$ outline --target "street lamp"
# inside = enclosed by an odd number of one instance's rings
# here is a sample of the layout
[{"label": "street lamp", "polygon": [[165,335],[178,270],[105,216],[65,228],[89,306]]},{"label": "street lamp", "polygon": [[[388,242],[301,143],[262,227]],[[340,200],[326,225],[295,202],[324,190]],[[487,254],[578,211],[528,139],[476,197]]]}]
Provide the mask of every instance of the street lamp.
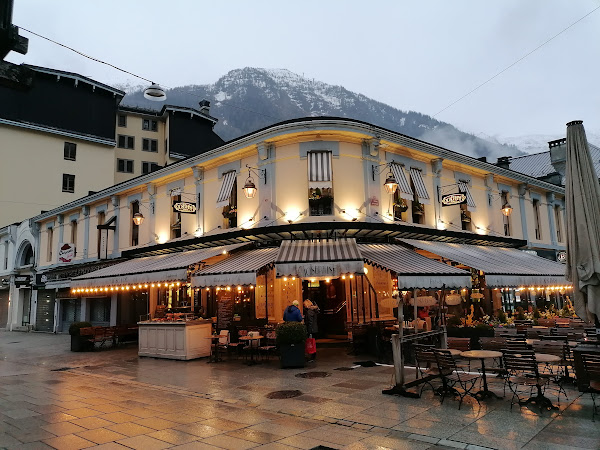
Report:
[{"label": "street lamp", "polygon": [[507,201],[502,207],[501,211],[503,212],[501,213],[508,217],[509,216],[511,215],[513,209],[509,203]]},{"label": "street lamp", "polygon": [[144,217],[142,213],[138,212],[134,214],[132,219],[135,225],[140,226],[142,223],[144,219]]},{"label": "street lamp", "polygon": [[145,89],[143,94],[146,99],[153,101],[165,101],[167,97],[165,91],[157,84],[152,82],[151,86]]},{"label": "street lamp", "polygon": [[389,172],[389,173],[384,184],[385,189],[388,194],[394,194],[398,187],[398,184],[392,172]]},{"label": "street lamp", "polygon": [[253,198],[256,194],[257,190],[256,186],[253,181],[253,179],[249,176],[247,179],[245,184],[243,188],[244,194],[248,199]]}]

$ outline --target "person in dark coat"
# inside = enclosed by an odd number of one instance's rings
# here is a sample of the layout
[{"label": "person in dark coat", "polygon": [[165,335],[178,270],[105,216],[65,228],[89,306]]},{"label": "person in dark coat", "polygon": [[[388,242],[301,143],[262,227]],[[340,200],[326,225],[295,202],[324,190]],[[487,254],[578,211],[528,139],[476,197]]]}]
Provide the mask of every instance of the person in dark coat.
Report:
[{"label": "person in dark coat", "polygon": [[298,307],[299,303],[298,301],[294,300],[291,305],[286,308],[283,315],[283,320],[286,322],[303,322],[303,317]]},{"label": "person in dark coat", "polygon": [[315,335],[318,331],[317,319],[317,315],[319,311],[319,307],[311,300],[307,298],[305,299],[303,304],[305,312],[305,321],[307,332],[309,336]]}]

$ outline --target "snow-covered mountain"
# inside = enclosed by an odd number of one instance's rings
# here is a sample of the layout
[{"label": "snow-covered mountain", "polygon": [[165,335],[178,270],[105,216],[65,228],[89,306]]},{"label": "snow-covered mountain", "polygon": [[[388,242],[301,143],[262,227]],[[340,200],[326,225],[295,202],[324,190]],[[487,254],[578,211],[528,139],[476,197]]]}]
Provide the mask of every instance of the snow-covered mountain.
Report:
[{"label": "snow-covered mountain", "polygon": [[[566,137],[566,134],[546,135],[538,134],[536,135],[530,135],[511,137],[496,137],[498,143],[501,143],[514,146],[527,153],[537,153],[549,151],[548,142]],[[600,147],[600,133],[592,132],[586,130],[586,135],[589,143]]]},{"label": "snow-covered mountain", "polygon": [[[465,154],[476,157],[486,156],[491,163],[499,156],[515,156],[523,153],[514,146],[489,141],[461,131],[449,124],[417,112],[400,110],[344,88],[309,79],[284,69],[272,70],[256,68],[245,68],[230,71],[213,84],[181,86],[167,91],[167,104],[196,107],[201,99],[211,100],[210,114],[220,120],[214,130],[226,141],[281,121],[310,116],[327,116],[357,119],[399,132]],[[132,89],[128,86],[121,86],[128,93],[122,104],[147,108],[158,108],[162,107],[143,98],[141,89]]]}]

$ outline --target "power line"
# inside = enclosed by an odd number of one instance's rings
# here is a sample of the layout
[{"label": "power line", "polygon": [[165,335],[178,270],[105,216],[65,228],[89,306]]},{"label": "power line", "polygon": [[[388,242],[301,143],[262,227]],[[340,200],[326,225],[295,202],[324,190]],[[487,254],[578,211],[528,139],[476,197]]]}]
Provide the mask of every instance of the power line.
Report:
[{"label": "power line", "polygon": [[544,42],[517,60],[476,87],[459,98],[432,116],[432,117],[436,117],[440,114],[453,106],[485,85],[505,72],[532,54],[550,42],[599,9],[600,9],[600,5],[594,9],[583,16]]},{"label": "power line", "polygon": [[[20,29],[71,51],[79,55],[101,64],[103,64],[120,71],[150,83],[155,83],[149,79],[136,74],[104,61],[89,55],[57,41],[32,31],[19,25],[19,29]],[[287,120],[282,117],[277,117],[232,104],[226,104],[219,102],[221,106],[234,108],[242,110],[267,117],[274,120]],[[202,99],[203,99],[200,95],[189,93],[187,94]],[[164,87],[171,90],[175,89],[160,83],[159,84]]]}]

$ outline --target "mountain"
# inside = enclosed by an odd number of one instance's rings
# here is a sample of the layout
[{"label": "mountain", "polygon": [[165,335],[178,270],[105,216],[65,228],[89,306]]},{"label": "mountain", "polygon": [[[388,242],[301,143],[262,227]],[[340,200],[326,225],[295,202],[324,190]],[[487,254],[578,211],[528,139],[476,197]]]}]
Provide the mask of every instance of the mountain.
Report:
[{"label": "mountain", "polygon": [[[309,79],[284,69],[272,70],[256,68],[245,68],[230,71],[213,84],[205,85],[191,85],[174,88],[167,91],[167,104],[198,108],[199,100],[206,99],[211,101],[210,114],[220,120],[214,130],[226,141],[281,121],[310,116],[328,116],[350,118],[364,121],[474,157],[486,156],[491,163],[499,156],[515,156],[523,154],[517,147],[483,139],[461,131],[449,124],[417,112],[400,110],[344,88]],[[122,103],[129,106],[159,109],[163,105],[143,99],[142,89],[132,89],[130,85],[123,87],[127,94]]]},{"label": "mountain", "polygon": [[[501,143],[518,147],[521,150],[527,153],[536,153],[549,151],[548,142],[566,137],[566,129],[564,135],[541,135],[541,134],[510,137],[497,137],[496,140]],[[586,130],[586,136],[589,143],[594,145],[600,148],[600,134],[592,131]]]}]

